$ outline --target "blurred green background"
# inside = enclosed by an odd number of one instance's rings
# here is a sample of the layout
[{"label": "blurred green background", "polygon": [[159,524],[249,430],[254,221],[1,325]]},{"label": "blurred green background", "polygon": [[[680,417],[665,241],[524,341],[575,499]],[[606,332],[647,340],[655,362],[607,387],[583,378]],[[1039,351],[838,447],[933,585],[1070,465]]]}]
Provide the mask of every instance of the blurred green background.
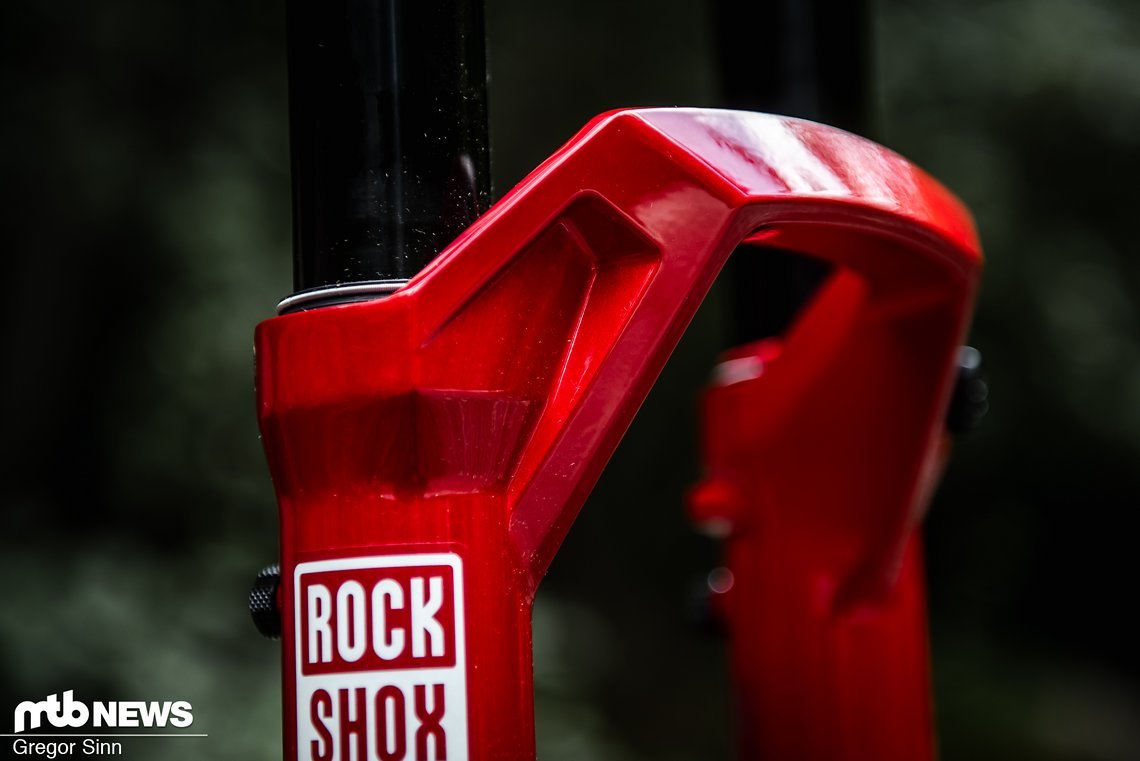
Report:
[{"label": "blurred green background", "polygon": [[[244,606],[251,576],[276,555],[275,507],[257,436],[252,393],[251,330],[291,288],[283,10],[278,3],[63,1],[0,5],[0,167],[4,245],[0,547],[0,718],[19,701],[71,688],[87,699],[187,699],[207,740],[127,747],[132,758],[280,758],[278,647],[255,635]],[[874,7],[874,137],[920,163],[965,199],[977,217],[990,262],[972,339],[987,357],[993,409],[982,430],[961,443],[927,526],[934,666],[943,759],[1140,760],[1140,646],[1133,621],[1136,541],[1127,521],[1140,503],[1140,266],[1134,229],[1140,168],[1140,5],[1130,0],[883,0]],[[539,748],[545,760],[730,759],[730,719],[721,644],[686,625],[688,587],[715,562],[716,552],[684,525],[680,496],[697,475],[694,398],[723,340],[722,299],[715,288],[603,477],[539,594],[535,617]],[[709,105],[718,102],[710,13],[703,3],[678,0],[487,0],[491,123],[496,187],[502,193],[597,112],[628,105]]]}]

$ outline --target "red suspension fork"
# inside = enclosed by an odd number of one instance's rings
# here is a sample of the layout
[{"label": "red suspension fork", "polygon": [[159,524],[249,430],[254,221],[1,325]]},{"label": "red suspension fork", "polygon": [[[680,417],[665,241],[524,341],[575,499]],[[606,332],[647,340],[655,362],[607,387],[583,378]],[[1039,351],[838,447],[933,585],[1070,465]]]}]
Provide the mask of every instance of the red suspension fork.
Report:
[{"label": "red suspension fork", "polygon": [[[772,526],[790,536],[786,555],[816,571],[790,574],[786,589],[774,575],[776,540],[733,557],[742,580],[755,570],[756,595],[778,595],[770,610],[809,617],[857,616],[864,602],[894,595],[924,486],[941,453],[940,425],[980,263],[967,213],[942,187],[897,156],[859,138],[815,124],[739,112],[650,109],[600,116],[465,232],[410,283],[383,299],[287,314],[259,325],[256,344],[260,423],[281,510],[286,758],[351,760],[361,750],[378,758],[529,759],[534,757],[530,608],[535,589],[599,473],[727,256],[746,237],[834,262],[838,273],[786,342],[776,371],[711,393],[710,425],[719,420],[717,394],[764,388],[765,406],[740,403],[739,440],[709,434],[710,467],[734,511],[754,500],[781,506]],[[758,686],[781,652],[806,654],[811,644],[773,635],[766,660],[741,665],[746,700],[770,709],[769,692]],[[840,643],[855,665],[833,669],[837,695],[871,704],[878,696],[857,694],[859,653]],[[923,627],[915,618],[906,644],[921,654],[895,666],[925,682]],[[762,632],[740,584],[738,642]],[[819,758],[808,714],[798,714],[802,750],[778,758]],[[842,713],[842,729],[861,715]]]}]

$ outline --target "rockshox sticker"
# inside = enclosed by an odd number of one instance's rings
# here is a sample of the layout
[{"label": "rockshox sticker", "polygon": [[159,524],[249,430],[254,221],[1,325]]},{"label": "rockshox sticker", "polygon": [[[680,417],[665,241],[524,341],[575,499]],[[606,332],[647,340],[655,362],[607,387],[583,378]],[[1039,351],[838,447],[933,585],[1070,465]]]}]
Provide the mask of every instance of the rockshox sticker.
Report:
[{"label": "rockshox sticker", "polygon": [[462,562],[454,553],[357,557],[303,563],[296,566],[294,584],[298,749],[298,761],[467,761],[468,754]]}]

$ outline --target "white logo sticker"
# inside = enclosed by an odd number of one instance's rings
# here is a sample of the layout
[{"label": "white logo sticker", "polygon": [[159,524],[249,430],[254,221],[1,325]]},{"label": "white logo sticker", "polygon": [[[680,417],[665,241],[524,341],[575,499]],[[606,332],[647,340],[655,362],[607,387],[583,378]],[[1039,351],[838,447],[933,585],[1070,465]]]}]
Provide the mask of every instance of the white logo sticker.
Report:
[{"label": "white logo sticker", "polygon": [[468,754],[462,562],[454,553],[357,557],[298,564],[294,577],[295,645],[297,698],[298,761],[467,761]]}]

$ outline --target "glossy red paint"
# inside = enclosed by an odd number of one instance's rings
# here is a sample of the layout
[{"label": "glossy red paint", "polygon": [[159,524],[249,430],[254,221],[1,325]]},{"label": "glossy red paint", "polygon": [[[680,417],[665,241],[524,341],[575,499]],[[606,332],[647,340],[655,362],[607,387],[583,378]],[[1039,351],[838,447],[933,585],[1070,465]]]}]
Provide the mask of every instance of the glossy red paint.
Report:
[{"label": "glossy red paint", "polygon": [[969,216],[946,190],[897,155],[862,139],[821,125],[758,114],[697,110],[619,111],[598,117],[489,211],[409,284],[385,299],[279,316],[257,328],[259,420],[281,510],[286,758],[309,758],[322,747],[297,747],[294,568],[310,560],[403,553],[455,553],[463,562],[468,750],[451,744],[448,759],[534,759],[530,612],[534,592],[579,508],[727,256],[746,238],[834,261],[838,272],[776,353],[757,377],[713,389],[706,400],[709,483],[701,510],[727,514],[735,526],[728,557],[738,580],[731,594],[734,662],[741,676],[741,725],[747,757],[916,759],[930,755],[929,701],[915,528],[925,489],[943,454],[942,417],[981,262]]}]

